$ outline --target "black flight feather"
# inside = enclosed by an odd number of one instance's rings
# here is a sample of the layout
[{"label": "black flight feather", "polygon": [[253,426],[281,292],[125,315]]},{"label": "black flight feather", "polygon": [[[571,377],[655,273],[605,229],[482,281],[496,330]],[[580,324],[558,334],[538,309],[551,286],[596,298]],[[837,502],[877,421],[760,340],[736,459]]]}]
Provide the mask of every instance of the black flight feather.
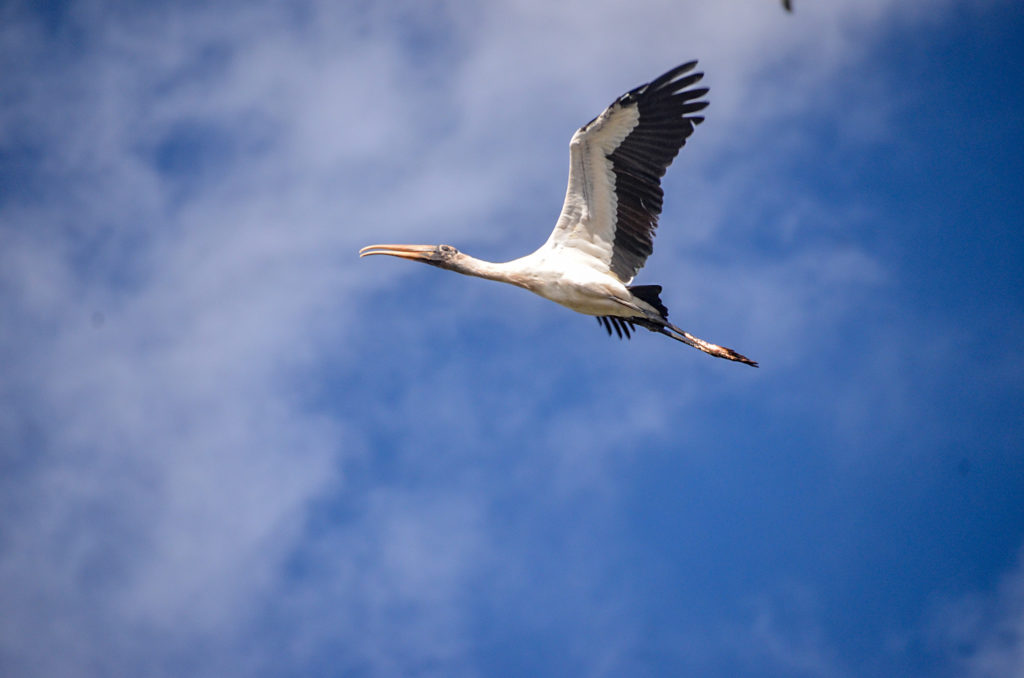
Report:
[{"label": "black flight feather", "polygon": [[639,117],[637,124],[614,151],[607,156],[612,163],[617,201],[615,234],[611,264],[612,272],[622,280],[631,280],[653,251],[653,237],[662,208],[664,194],[659,182],[695,127],[704,117],[691,115],[702,110],[709,104],[705,101],[695,101],[709,92],[707,88],[689,88],[704,78],[702,73],[690,73],[698,62],[692,61],[675,68],[649,83],[636,88],[622,96],[613,104],[625,107],[637,106]]}]

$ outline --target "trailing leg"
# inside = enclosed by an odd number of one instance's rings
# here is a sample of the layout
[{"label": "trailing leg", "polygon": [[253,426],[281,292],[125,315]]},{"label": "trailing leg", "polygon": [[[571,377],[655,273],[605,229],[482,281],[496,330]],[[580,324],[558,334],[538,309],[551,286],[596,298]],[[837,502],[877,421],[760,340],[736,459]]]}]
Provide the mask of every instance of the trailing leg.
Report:
[{"label": "trailing leg", "polygon": [[679,328],[668,321],[668,309],[660,299],[661,286],[657,285],[631,286],[629,291],[638,299],[655,310],[657,315],[648,314],[646,318],[630,318],[631,322],[643,326],[652,331],[660,333],[714,356],[758,367],[758,364],[733,350],[698,338]]}]

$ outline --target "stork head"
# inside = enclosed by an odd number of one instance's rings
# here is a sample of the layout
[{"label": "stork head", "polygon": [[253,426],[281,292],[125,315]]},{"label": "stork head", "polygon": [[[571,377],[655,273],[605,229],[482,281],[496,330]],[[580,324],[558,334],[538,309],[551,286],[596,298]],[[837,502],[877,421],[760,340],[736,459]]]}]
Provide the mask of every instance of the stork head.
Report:
[{"label": "stork head", "polygon": [[375,255],[387,255],[421,262],[431,265],[451,270],[457,270],[457,262],[463,256],[455,247],[448,245],[411,245],[381,244],[368,246],[361,249],[359,253],[360,257]]}]

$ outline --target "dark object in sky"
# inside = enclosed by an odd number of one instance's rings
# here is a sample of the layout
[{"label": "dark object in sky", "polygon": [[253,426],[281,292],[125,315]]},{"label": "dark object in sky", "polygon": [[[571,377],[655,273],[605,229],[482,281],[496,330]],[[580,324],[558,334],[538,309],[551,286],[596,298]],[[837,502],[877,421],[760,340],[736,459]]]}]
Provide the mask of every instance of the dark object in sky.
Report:
[{"label": "dark object in sky", "polygon": [[792,12],[792,4],[791,0],[782,0],[783,7],[787,10],[787,11]]},{"label": "dark object in sky", "polygon": [[360,256],[388,255],[417,261],[472,276],[514,284],[578,312],[596,317],[606,330],[628,338],[631,329],[640,326],[686,344],[711,355],[757,367],[757,363],[728,348],[699,339],[669,322],[667,309],[660,299],[661,286],[630,284],[653,250],[653,239],[664,197],[659,181],[703,116],[695,115],[709,104],[702,99],[709,89],[695,86],[704,75],[693,72],[696,60],[674,68],[653,81],[627,92],[574,134],[570,143],[570,168],[568,186],[562,211],[547,242],[533,253],[506,263],[492,263],[468,256],[448,245],[374,245],[360,249]]}]

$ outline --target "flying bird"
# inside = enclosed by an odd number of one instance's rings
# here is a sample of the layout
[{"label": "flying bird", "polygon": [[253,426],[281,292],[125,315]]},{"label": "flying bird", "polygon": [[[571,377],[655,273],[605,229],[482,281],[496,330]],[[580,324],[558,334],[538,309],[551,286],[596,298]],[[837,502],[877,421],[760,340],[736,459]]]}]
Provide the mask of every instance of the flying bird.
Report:
[{"label": "flying bird", "polygon": [[695,87],[704,74],[694,71],[696,60],[672,69],[656,79],[627,92],[574,134],[570,143],[570,167],[567,191],[562,211],[548,240],[532,254],[500,264],[469,257],[450,245],[371,245],[360,250],[360,256],[388,255],[421,262],[463,274],[517,285],[580,313],[595,316],[608,333],[628,338],[637,326],[659,333],[715,356],[757,367],[757,363],[733,350],[695,337],[668,321],[668,310],[660,299],[661,285],[631,285],[634,277],[653,250],[652,240],[664,200],[660,179],[703,117],[695,114],[706,108],[708,88]]}]

